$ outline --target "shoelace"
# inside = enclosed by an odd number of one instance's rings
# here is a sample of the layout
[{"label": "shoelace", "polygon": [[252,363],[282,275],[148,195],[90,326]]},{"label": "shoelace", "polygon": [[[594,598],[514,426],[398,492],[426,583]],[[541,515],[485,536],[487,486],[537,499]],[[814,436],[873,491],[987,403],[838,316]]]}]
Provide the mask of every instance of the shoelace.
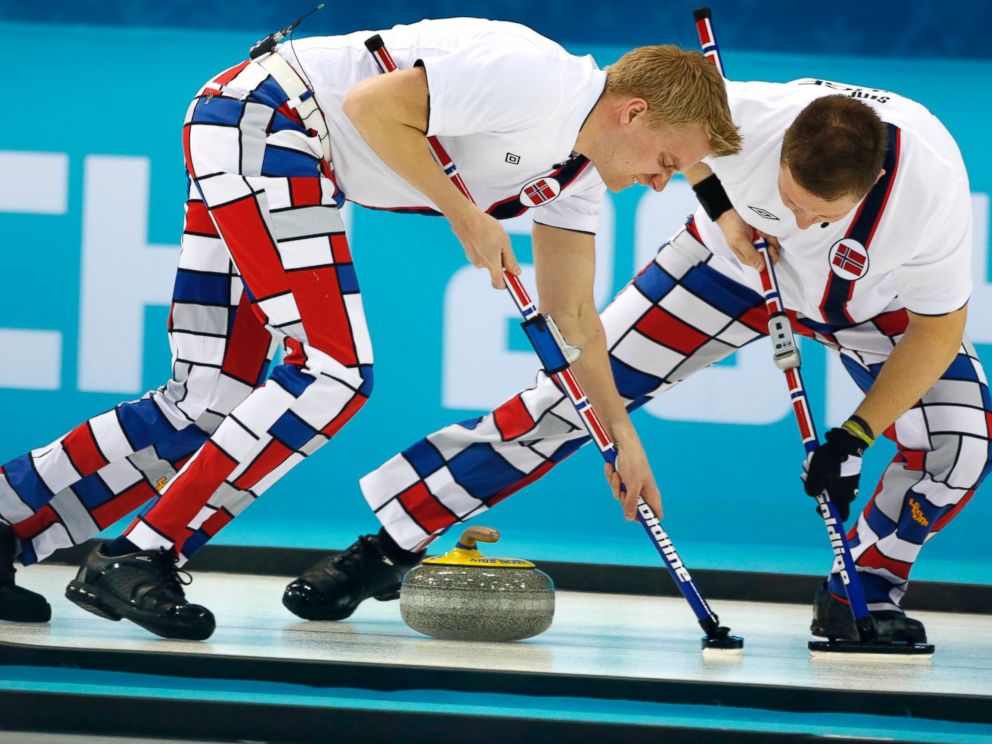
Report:
[{"label": "shoelace", "polygon": [[178,567],[176,560],[171,554],[164,550],[159,555],[159,564],[163,581],[163,589],[170,598],[178,597],[185,600],[185,594],[182,587],[192,584],[192,577],[190,573]]},{"label": "shoelace", "polygon": [[379,553],[372,544],[372,537],[367,536],[361,536],[357,542],[341,553],[331,558],[330,563],[337,567],[345,568],[351,565],[359,565],[365,563],[368,558],[374,557]]}]

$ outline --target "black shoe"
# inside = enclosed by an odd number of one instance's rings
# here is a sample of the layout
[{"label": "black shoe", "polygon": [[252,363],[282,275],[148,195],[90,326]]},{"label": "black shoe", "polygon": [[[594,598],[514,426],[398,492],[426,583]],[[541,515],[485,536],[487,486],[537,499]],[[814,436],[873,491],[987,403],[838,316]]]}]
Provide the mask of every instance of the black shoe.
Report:
[{"label": "black shoe", "polygon": [[[812,635],[832,640],[860,640],[850,607],[833,596],[824,582],[817,590],[814,601],[814,612],[811,629]],[[926,633],[923,625],[920,621],[907,617],[902,611],[887,610],[870,612],[875,625],[877,640],[883,642],[909,644],[926,644]]]},{"label": "black shoe", "polygon": [[165,638],[196,640],[206,640],[215,630],[215,619],[209,610],[201,606],[187,603],[182,586],[191,583],[188,575],[183,579],[171,553],[162,549],[143,551],[117,557],[105,556],[102,543],[93,549],[80,569],[75,580],[66,587],[66,598],[95,615],[116,621],[125,618],[153,633]]},{"label": "black shoe", "polygon": [[364,535],[343,552],[320,561],[287,586],[283,596],[283,605],[296,615],[306,620],[342,620],[350,616],[362,601],[370,597],[383,601],[399,598],[401,582],[406,573],[420,562],[420,555],[408,562],[400,562],[389,557],[384,550],[379,536]]},{"label": "black shoe", "polygon": [[17,622],[40,623],[48,622],[51,617],[51,607],[42,595],[17,586],[14,578],[16,572],[13,563],[16,547],[16,540],[12,528],[6,524],[0,524],[0,620]]}]

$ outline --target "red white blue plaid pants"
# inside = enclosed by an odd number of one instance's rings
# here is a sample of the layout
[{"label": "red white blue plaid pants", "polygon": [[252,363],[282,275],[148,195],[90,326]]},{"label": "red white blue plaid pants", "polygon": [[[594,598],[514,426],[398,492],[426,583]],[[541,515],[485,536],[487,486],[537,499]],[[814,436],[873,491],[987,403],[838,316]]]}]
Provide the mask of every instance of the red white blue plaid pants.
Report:
[{"label": "red white blue plaid pants", "polygon": [[[306,129],[278,83],[258,64],[245,62],[209,81],[191,103],[184,127],[184,150],[190,188],[168,332],[173,356],[172,377],[164,386],[88,420],[49,445],[8,461],[0,470],[0,518],[14,526],[25,565],[42,559],[59,547],[79,543],[146,502],[152,502],[127,530],[129,539],[143,549],[167,548],[187,558],[284,474],[330,439],[366,401],[372,389],[372,352],[357,279],[339,211],[341,199],[315,133]],[[285,360],[266,377],[269,362],[280,343],[285,346]]]}]

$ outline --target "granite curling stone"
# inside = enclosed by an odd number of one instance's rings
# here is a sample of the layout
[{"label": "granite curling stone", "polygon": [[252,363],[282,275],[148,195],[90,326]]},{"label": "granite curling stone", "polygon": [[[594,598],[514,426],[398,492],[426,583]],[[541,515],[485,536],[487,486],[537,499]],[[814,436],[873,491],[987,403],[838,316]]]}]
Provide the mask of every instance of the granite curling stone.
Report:
[{"label": "granite curling stone", "polygon": [[495,543],[500,537],[499,531],[490,528],[472,527],[465,531],[453,550],[442,556],[429,558],[406,574],[401,587],[400,607],[403,620],[414,630],[438,639],[493,642],[512,641],[532,637],[544,631],[551,625],[554,613],[554,584],[550,577],[526,560],[484,557],[476,546],[476,541]]}]

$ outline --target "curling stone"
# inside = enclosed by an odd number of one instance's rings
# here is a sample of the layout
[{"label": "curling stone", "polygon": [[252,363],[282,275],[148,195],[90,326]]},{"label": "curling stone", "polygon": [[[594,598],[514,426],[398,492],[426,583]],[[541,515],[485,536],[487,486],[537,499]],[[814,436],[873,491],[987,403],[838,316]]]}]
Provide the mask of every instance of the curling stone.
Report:
[{"label": "curling stone", "polygon": [[406,574],[401,587],[400,607],[403,620],[413,629],[437,639],[483,641],[511,641],[532,637],[546,630],[551,624],[554,613],[554,587],[552,579],[527,560],[485,557],[476,546],[477,541],[495,543],[501,535],[497,530],[483,527],[471,527],[465,531],[453,550],[441,556],[429,558]]}]

